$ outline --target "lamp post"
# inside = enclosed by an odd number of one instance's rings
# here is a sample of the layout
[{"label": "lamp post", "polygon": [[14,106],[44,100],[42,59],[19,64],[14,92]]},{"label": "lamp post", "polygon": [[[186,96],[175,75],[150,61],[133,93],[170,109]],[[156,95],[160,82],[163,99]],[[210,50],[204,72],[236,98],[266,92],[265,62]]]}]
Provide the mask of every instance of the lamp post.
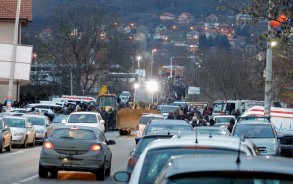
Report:
[{"label": "lamp post", "polygon": [[84,97],[85,92],[84,94],[85,90],[83,90],[82,91]]},{"label": "lamp post", "polygon": [[170,60],[170,68],[171,66],[170,71],[170,78],[172,78],[172,74],[173,72],[172,73],[173,65],[173,58],[174,58],[176,57],[171,57]]},{"label": "lamp post", "polygon": [[138,83],[140,83],[140,64],[141,56],[137,56],[136,58],[138,62],[138,67],[137,65],[138,69]]},{"label": "lamp post", "polygon": [[152,55],[151,68],[151,77],[152,79],[152,74],[153,72],[152,73],[153,68],[154,58],[153,56],[154,52],[158,51],[156,49],[152,49]]},{"label": "lamp post", "polygon": [[148,89],[151,93],[151,98],[152,104],[154,102],[153,98],[153,94],[156,90],[157,92],[158,87],[159,87],[157,82],[154,80],[150,80],[152,81],[147,82],[146,87],[147,87],[147,91]]},{"label": "lamp post", "polygon": [[21,0],[17,0],[16,16],[15,21],[14,34],[13,43],[12,58],[11,60],[10,75],[8,87],[8,97],[7,101],[8,111],[11,111],[11,107],[13,91],[13,84],[15,71],[16,55],[18,40],[18,34],[19,18],[20,14]]},{"label": "lamp post", "polygon": [[134,104],[136,101],[136,97],[137,89],[139,88],[139,84],[137,83],[135,83],[134,86]]}]

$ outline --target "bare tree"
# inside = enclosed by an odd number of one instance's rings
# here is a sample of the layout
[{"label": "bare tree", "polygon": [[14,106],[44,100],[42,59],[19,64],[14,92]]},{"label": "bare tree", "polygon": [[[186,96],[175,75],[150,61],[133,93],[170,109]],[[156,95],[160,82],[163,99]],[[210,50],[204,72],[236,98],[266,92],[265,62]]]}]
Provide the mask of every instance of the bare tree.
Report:
[{"label": "bare tree", "polygon": [[66,86],[69,90],[70,82],[70,73],[72,72],[74,80],[74,94],[80,95],[84,89],[84,94],[88,94],[92,92],[97,92],[97,87],[102,81],[108,71],[109,66],[112,64],[122,60],[127,48],[125,44],[126,36],[124,32],[118,28],[118,20],[110,15],[98,9],[87,6],[69,6],[67,7],[62,7],[57,10],[50,26],[50,34],[39,37],[38,42],[41,60],[49,64],[55,68],[55,76],[59,78],[62,85]]}]

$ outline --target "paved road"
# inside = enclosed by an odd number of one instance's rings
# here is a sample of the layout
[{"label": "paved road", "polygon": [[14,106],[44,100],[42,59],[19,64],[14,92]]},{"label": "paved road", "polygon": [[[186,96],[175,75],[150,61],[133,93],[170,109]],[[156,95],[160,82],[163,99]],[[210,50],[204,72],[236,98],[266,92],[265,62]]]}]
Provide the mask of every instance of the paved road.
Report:
[{"label": "paved road", "polygon": [[42,179],[38,177],[38,164],[41,147],[40,145],[35,147],[23,149],[21,148],[13,148],[11,152],[5,153],[0,153],[0,184],[56,184],[60,183],[65,184],[74,184],[99,183],[111,184],[118,183],[113,179],[113,175],[116,171],[121,170],[125,170],[130,151],[134,148],[135,144],[134,139],[135,135],[134,133],[130,135],[126,136],[120,136],[117,131],[113,131],[105,133],[108,140],[111,139],[116,141],[116,145],[110,145],[113,155],[111,176],[107,177],[105,181],[95,181],[95,175],[90,173],[76,172],[59,172],[57,179],[50,178],[46,179]]}]

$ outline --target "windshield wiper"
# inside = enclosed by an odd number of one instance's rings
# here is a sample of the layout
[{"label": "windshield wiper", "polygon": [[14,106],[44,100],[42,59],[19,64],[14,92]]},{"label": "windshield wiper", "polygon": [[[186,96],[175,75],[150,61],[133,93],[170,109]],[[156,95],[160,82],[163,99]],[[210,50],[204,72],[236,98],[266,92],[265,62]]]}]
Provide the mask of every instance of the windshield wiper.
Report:
[{"label": "windshield wiper", "polygon": [[69,139],[73,139],[73,137],[69,136],[62,136],[59,138]]}]

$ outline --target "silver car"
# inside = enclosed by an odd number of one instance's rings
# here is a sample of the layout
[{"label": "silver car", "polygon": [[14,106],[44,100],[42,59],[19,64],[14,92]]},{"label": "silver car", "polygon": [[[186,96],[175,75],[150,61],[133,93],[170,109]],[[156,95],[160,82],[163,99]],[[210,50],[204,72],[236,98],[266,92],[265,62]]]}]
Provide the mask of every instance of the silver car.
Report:
[{"label": "silver car", "polygon": [[65,126],[59,127],[53,130],[50,136],[44,141],[40,156],[39,165],[39,177],[44,178],[48,177],[48,172],[50,172],[51,176],[55,178],[57,177],[58,171],[78,171],[91,172],[96,174],[96,180],[104,180],[106,176],[110,176],[111,168],[112,153],[109,147],[109,145],[115,144],[115,141],[106,139],[102,131],[98,128],[84,126],[72,125]]},{"label": "silver car", "polygon": [[36,133],[32,124],[30,121],[27,117],[17,116],[4,116],[3,119],[8,125],[10,127],[12,134],[12,145],[18,145],[23,147],[24,149],[25,147],[26,149],[27,145],[35,146],[35,141]]},{"label": "silver car", "polygon": [[48,117],[47,116],[39,115],[26,114],[22,116],[24,116],[29,118],[36,132],[36,137],[35,141],[41,143],[42,143],[45,138],[51,133],[52,129],[51,123]]}]

